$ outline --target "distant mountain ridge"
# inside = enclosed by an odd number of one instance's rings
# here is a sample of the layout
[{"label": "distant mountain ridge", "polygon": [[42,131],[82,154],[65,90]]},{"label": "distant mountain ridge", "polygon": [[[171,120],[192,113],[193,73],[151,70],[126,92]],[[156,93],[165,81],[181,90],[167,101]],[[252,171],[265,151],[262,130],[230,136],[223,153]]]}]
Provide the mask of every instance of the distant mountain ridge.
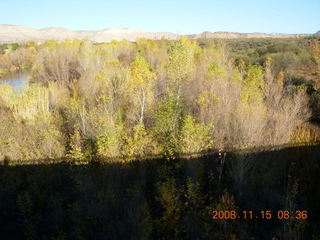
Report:
[{"label": "distant mountain ridge", "polygon": [[[87,38],[95,42],[109,42],[113,40],[121,40],[126,39],[130,41],[134,41],[139,38],[145,38],[157,40],[163,38],[171,40],[176,39],[180,36],[169,32],[150,32],[137,29],[123,28],[108,28],[101,30],[95,31],[81,30],[73,31],[63,28],[52,27],[40,29],[38,30],[17,25],[0,24],[0,43],[12,43],[17,42],[19,43],[31,41],[42,42],[51,39],[61,40],[66,38],[75,39],[75,38],[80,39]],[[204,32],[200,34],[187,35],[190,39],[213,38],[287,38],[309,36],[305,34],[277,34],[255,33],[218,32]],[[314,35],[320,34],[319,32]]]},{"label": "distant mountain ridge", "polygon": [[138,38],[161,39],[162,38],[172,39],[176,39],[177,35],[172,33],[160,32],[149,32],[141,30],[136,29],[122,28],[108,28],[103,30],[95,31],[89,31],[85,30],[73,31],[63,28],[59,28],[53,27],[40,29],[38,30],[21,26],[14,25],[0,24],[0,43],[26,42],[31,41],[41,42],[46,40],[53,39],[61,40],[67,38],[75,39],[75,38],[79,39],[88,38],[93,41],[98,42],[109,42],[113,40],[121,40],[126,39],[132,41],[136,40]]},{"label": "distant mountain ridge", "polygon": [[190,35],[190,38],[195,39],[199,39],[222,38],[230,39],[241,38],[293,38],[309,36],[306,34],[289,34],[273,33],[269,34],[265,33],[248,33],[228,32],[204,32],[200,34],[198,34]]}]

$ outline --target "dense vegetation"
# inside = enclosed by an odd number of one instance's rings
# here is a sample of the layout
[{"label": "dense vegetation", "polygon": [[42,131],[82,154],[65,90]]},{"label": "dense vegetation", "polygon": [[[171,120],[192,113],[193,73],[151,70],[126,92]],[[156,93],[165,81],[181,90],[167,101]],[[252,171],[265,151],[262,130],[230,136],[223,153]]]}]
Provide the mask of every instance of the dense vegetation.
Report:
[{"label": "dense vegetation", "polygon": [[[0,77],[10,72],[28,71],[32,77],[21,93],[8,85],[0,84],[0,160],[3,164],[0,168],[0,239],[233,239],[320,239],[319,176],[320,172],[319,149],[320,131],[318,125],[320,118],[320,38],[284,39],[191,40],[182,38],[176,41],[139,39],[136,43],[127,41],[94,44],[87,40],[48,41],[44,43],[10,44],[0,46]],[[260,211],[272,210],[272,220],[260,219],[212,220],[212,210]],[[278,210],[299,211],[308,211],[306,219],[277,220]],[[270,147],[273,151],[261,151]]]},{"label": "dense vegetation", "polygon": [[42,44],[29,43],[23,46],[5,46],[0,57],[1,73],[31,68],[32,82],[20,95],[7,85],[0,86],[1,99],[0,158],[25,160],[32,159],[52,159],[66,156],[70,159],[92,159],[96,157],[125,160],[130,160],[152,155],[162,155],[168,158],[174,158],[182,154],[199,153],[212,149],[228,148],[233,149],[316,141],[320,138],[314,130],[305,123],[313,116],[316,120],[319,103],[319,39],[263,40],[204,41],[197,42],[182,38],[175,41],[156,41],[141,39],[134,43],[126,41],[94,45],[87,40],[48,41]]}]

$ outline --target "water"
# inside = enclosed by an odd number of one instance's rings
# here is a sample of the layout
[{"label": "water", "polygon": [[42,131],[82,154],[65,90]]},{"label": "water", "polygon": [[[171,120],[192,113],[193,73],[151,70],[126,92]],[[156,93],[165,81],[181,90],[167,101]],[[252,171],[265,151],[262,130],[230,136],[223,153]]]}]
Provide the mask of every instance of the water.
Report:
[{"label": "water", "polygon": [[6,84],[11,86],[16,90],[20,92],[24,87],[28,85],[30,73],[10,73],[6,75],[1,79],[0,80],[0,84]]}]

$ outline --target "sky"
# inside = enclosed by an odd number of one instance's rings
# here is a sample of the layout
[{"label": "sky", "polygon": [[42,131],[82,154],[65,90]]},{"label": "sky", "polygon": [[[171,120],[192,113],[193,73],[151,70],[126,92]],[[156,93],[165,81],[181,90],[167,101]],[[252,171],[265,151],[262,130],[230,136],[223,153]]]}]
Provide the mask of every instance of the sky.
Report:
[{"label": "sky", "polygon": [[111,1],[105,0],[53,0],[0,0],[0,24],[22,25],[28,27],[38,29],[48,27],[62,27],[72,30],[101,30],[107,28],[133,28],[157,32],[171,32],[181,34],[187,34],[200,33],[204,31],[220,31],[243,32],[249,33],[253,32],[276,33],[314,33],[320,30],[320,0],[219,0],[159,0],[155,1],[141,0],[115,0]]}]

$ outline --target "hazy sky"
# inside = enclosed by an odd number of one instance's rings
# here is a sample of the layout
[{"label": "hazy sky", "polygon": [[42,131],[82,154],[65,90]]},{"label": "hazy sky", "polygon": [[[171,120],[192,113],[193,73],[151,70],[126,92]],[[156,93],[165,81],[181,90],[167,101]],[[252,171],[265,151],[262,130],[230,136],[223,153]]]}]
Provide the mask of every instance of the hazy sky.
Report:
[{"label": "hazy sky", "polygon": [[93,0],[88,1],[80,0],[0,0],[0,24],[8,24],[21,25],[34,28],[54,27],[63,27],[73,30],[97,30],[114,27],[126,28],[135,28],[152,31],[166,31],[183,34],[198,33],[205,31],[221,31],[281,33],[313,33],[320,30],[320,0],[218,0],[183,0],[161,0],[153,1],[141,0],[137,1],[125,0],[115,0],[111,1]]}]

